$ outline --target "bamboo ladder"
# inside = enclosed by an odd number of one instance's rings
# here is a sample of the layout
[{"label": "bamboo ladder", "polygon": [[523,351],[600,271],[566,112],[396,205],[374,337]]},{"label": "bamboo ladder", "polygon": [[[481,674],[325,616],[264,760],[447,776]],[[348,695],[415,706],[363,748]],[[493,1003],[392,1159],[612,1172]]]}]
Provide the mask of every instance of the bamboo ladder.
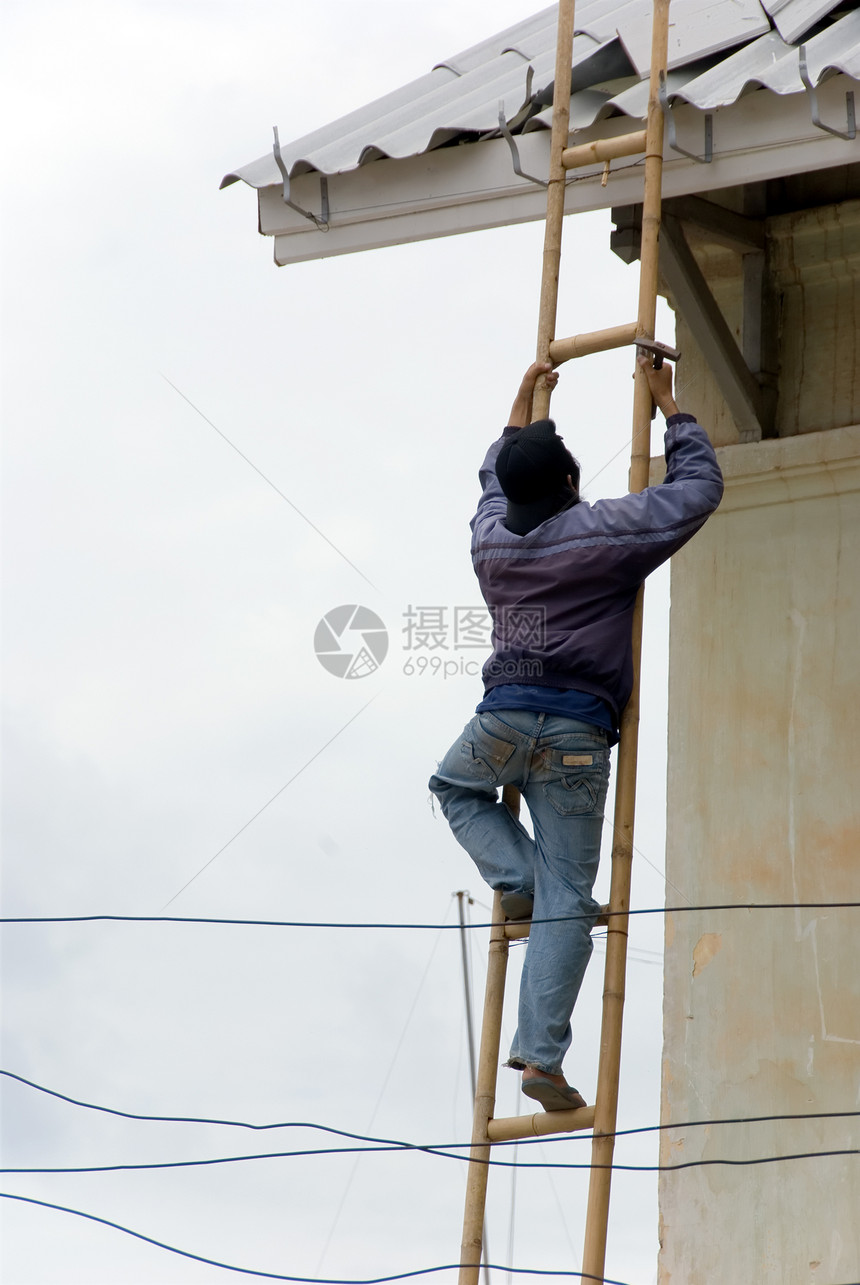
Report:
[{"label": "bamboo ladder", "polygon": [[[647,130],[571,148],[568,144],[575,0],[560,0],[554,88],[550,163],[536,360],[560,363],[572,358],[655,338],[664,123],[659,98],[660,80],[666,74],[669,0],[654,0]],[[528,935],[528,924],[505,923],[499,893],[495,893],[460,1260],[459,1285],[478,1285],[490,1151],[492,1143],[590,1129],[594,1132],[582,1271],[584,1279],[603,1281],[619,1081],[635,807],[643,597],[640,589],[633,621],[633,692],[622,716],[618,759],[602,1022],[596,1103],[593,1107],[499,1119],[493,1118],[509,941]],[[555,337],[566,173],[569,169],[645,152],[638,316],[636,322],[556,341]],[[630,485],[633,493],[648,485],[652,404],[647,379],[635,368]],[[541,377],[534,393],[533,420],[547,417],[551,393]],[[519,809],[519,792],[506,786],[502,799],[516,813]]]}]

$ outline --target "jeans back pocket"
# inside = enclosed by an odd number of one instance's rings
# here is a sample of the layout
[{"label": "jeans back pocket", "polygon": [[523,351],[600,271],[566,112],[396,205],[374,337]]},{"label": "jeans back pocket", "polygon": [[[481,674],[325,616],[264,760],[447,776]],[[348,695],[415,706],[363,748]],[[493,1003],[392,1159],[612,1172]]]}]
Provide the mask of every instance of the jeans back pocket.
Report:
[{"label": "jeans back pocket", "polygon": [[461,742],[461,753],[471,772],[477,775],[483,780],[495,783],[517,747],[487,732],[476,717],[467,729],[467,734]]},{"label": "jeans back pocket", "polygon": [[582,815],[602,811],[608,782],[609,770],[609,755],[606,749],[572,747],[563,749],[552,749],[545,753],[545,762],[550,771],[550,778],[544,785],[545,795],[555,811],[562,816]]}]

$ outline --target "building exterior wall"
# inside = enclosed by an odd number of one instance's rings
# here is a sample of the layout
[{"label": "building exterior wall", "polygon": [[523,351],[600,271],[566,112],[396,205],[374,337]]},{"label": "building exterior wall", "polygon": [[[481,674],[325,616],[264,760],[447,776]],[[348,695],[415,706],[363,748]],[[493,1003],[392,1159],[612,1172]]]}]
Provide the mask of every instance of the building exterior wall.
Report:
[{"label": "building exterior wall", "polygon": [[[783,436],[850,425],[857,422],[860,403],[860,200],[844,202],[771,217],[766,220],[767,248],[768,316],[778,354],[776,434]],[[676,342],[683,355],[677,383],[718,446],[739,442],[738,430],[710,370],[707,359],[693,339],[683,317],[678,314]],[[743,274],[740,254],[708,242],[706,235],[689,228],[687,232],[691,246],[738,345],[743,345]]]},{"label": "building exterior wall", "polygon": [[[698,536],[672,562],[667,869],[671,905],[860,901],[860,427],[850,426],[721,449],[727,487],[722,506]],[[860,1110],[860,909],[808,909],[681,911],[667,914],[662,1123]],[[860,1279],[860,1154],[739,1167],[716,1164],[660,1174],[660,1285],[831,1285]],[[748,1159],[860,1147],[860,1119],[852,1118],[673,1128],[662,1135],[661,1164]]]}]

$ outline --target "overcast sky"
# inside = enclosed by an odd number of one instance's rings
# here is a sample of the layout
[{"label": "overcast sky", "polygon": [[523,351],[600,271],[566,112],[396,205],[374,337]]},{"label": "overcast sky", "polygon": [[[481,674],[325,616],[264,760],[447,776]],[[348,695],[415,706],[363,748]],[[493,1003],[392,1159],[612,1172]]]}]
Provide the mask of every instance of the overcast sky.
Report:
[{"label": "overcast sky", "polygon": [[[221,175],[265,152],[276,122],[285,143],[428,71],[433,64],[532,12],[521,0],[299,4],[294,0],[118,0],[96,3],[7,0],[4,10],[6,157],[4,169],[4,915],[171,915],[437,925],[456,922],[455,889],[472,890],[474,922],[486,922],[490,896],[428,802],[427,778],[478,702],[483,650],[455,648],[454,609],[481,605],[467,552],[479,462],[501,428],[535,340],[542,230],[538,224],[275,269],[271,243],[257,236],[255,194],[241,183],[219,193]],[[458,933],[92,923],[6,927],[2,1068],[72,1097],[130,1112],[309,1123],[423,1143],[468,1140],[471,1116]],[[305,1277],[365,1278],[457,1262],[466,1166],[430,1155],[265,1159],[214,1167],[99,1174],[5,1175],[3,1189],[99,1216],[194,1254],[253,1270]],[[4,1165],[53,1167],[179,1161],[332,1145],[310,1129],[254,1133],[207,1126],[121,1121],[4,1081]],[[211,1282],[236,1278],[70,1214],[3,1201],[3,1279],[11,1285]],[[493,1261],[538,1269],[579,1269],[587,1176],[579,1170],[520,1170],[513,1199],[509,1169],[491,1174],[489,1240]],[[626,490],[632,355],[616,352],[565,369],[552,407],[593,499]],[[658,573],[649,591],[634,906],[662,905],[668,574]],[[662,918],[633,919],[619,1126],[654,1125],[659,1119]],[[559,333],[617,324],[635,314],[636,275],[608,251],[608,215],[567,221]],[[626,1172],[615,1177],[606,1274],[633,1285],[656,1281],[657,1213],[654,1175]],[[330,674],[313,655],[317,622],[341,604],[369,607],[388,630],[388,655],[375,673],[349,681]],[[594,1100],[603,962],[599,943],[576,1014],[567,1078]],[[521,1160],[587,1164],[589,1142],[577,1138],[520,1149]],[[531,1111],[512,1072],[501,1071],[498,1114]],[[656,1141],[624,1140],[615,1154],[625,1164],[655,1163]],[[435,653],[403,630],[432,608],[438,624]],[[474,995],[480,1013],[487,932],[473,933]],[[522,947],[512,949],[509,996],[515,998]]]}]

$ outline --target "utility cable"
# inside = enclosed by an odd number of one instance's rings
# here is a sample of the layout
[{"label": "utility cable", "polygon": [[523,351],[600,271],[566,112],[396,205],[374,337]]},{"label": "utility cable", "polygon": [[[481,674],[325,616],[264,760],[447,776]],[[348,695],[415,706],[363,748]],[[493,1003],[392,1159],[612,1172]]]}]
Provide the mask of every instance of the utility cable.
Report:
[{"label": "utility cable", "polygon": [[[236,1266],[174,1247],[123,1225],[84,1211],[12,1193],[0,1192],[0,1199],[14,1200],[27,1204],[66,1213],[104,1225],[176,1255],[211,1266],[246,1275],[281,1281],[294,1282],[298,1285],[387,1285],[392,1282],[459,1269],[462,1264],[447,1264],[418,1269],[412,1271],[369,1278],[324,1278],[289,1275],[262,1271]],[[629,1283],[605,1276],[597,1277],[590,1273],[584,1273],[569,1269],[558,1270],[515,1267],[491,1263],[491,1269],[519,1275],[543,1277],[563,1277],[602,1282],[602,1285],[629,1285]],[[860,1285],[856,1280],[841,1285]]]},{"label": "utility cable", "polygon": [[460,1160],[465,1164],[486,1164],[493,1168],[510,1169],[618,1169],[626,1173],[675,1173],[676,1169],[710,1168],[720,1163],[742,1168],[755,1164],[777,1164],[787,1160],[825,1160],[841,1155],[860,1155],[860,1147],[829,1151],[799,1151],[790,1155],[754,1155],[745,1160],[731,1160],[718,1157],[710,1160],[683,1160],[678,1164],[579,1164],[565,1160],[506,1160],[470,1159],[468,1155],[458,1155],[427,1146],[387,1146],[348,1146],[331,1150],[287,1151],[268,1151],[255,1155],[221,1155],[209,1160],[151,1160],[138,1164],[74,1164],[24,1168],[1,1168],[0,1173],[134,1173],[148,1169],[197,1169],[219,1164],[241,1164],[253,1160],[279,1160],[314,1155],[347,1155],[351,1153],[383,1153],[387,1151],[419,1151],[424,1155],[436,1155],[445,1160]]},{"label": "utility cable", "polygon": [[[389,1061],[388,1069],[378,1096],[368,1127],[372,1127],[382,1103],[404,1041],[437,950],[442,937],[442,931],[440,927],[426,963],[395,1049]],[[346,1182],[345,1186],[317,1264],[317,1270],[321,1269],[339,1222],[360,1163],[360,1156],[357,1156]],[[446,923],[453,904],[449,898],[443,924]],[[361,1151],[357,1147],[348,1150]]]},{"label": "utility cable", "polygon": [[[511,1170],[510,1201],[509,1206],[507,1255],[508,1263],[513,1265],[514,1257],[517,1211],[517,1180],[518,1166],[517,1146],[513,1148],[513,1166]],[[508,1280],[508,1285],[512,1285],[512,1277],[509,1271]],[[566,1220],[562,1220],[565,1232],[567,1232]]]},{"label": "utility cable", "polygon": [[[629,843],[632,851],[654,871],[664,884],[670,887],[690,905],[691,900],[681,888],[668,877],[664,868],[662,869],[639,849],[636,844],[630,842],[629,835],[624,835],[624,841]],[[609,827],[614,837],[618,835],[618,830],[610,816],[604,813],[604,821]]]},{"label": "utility cable", "polygon": [[[359,1154],[391,1152],[416,1152],[462,1162],[517,1169],[554,1170],[574,1171],[578,1170],[607,1169],[636,1173],[666,1173],[692,1168],[720,1166],[743,1167],[789,1161],[847,1156],[860,1156],[860,1148],[839,1149],[743,1159],[716,1158],[667,1164],[645,1165],[537,1161],[531,1162],[477,1159],[428,1146],[415,1146],[406,1144],[376,1147],[350,1147],[324,1150],[314,1149],[231,1156],[197,1160],[130,1163],[86,1166],[0,1167],[0,1174],[47,1175],[149,1171],[207,1167],[264,1160],[330,1155]],[[351,1183],[352,1174],[343,1199]]]},{"label": "utility cable", "polygon": [[[576,1260],[578,1255],[572,1239],[566,1211],[561,1199],[551,1169],[541,1164],[535,1167],[529,1163],[518,1161],[517,1148],[517,1139],[513,1143],[513,1160],[505,1163],[500,1167],[510,1167],[512,1184],[516,1182],[518,1168],[539,1167],[543,1169],[545,1178],[550,1189],[557,1209],[559,1221],[568,1245],[572,1260]],[[503,1014],[502,1029],[506,1046],[510,1048],[513,1041]],[[537,1143],[541,1157],[545,1155],[541,1144],[545,1139],[537,1138],[521,1141]],[[512,1249],[508,1256],[510,1261],[514,1262]],[[514,1081],[513,1087],[516,1091],[520,1086]],[[517,1092],[515,1102],[520,1100]],[[513,1114],[517,1114],[516,1109]]]},{"label": "utility cable", "polygon": [[[172,1246],[115,1222],[84,1211],[12,1193],[0,1192],[0,1199],[8,1199],[77,1216],[107,1226],[173,1254],[211,1266],[238,1273],[273,1280],[302,1283],[302,1285],[383,1285],[387,1283],[459,1269],[461,1264],[446,1264],[400,1273],[370,1278],[324,1278],[289,1275],[246,1268],[229,1264]],[[603,1281],[604,1285],[628,1285],[628,1283],[569,1270],[510,1268],[500,1265],[491,1265],[494,1270],[509,1271],[523,1275],[577,1278],[583,1280]]]},{"label": "utility cable", "polygon": [[318,750],[288,780],[274,795],[255,812],[251,818],[247,821],[196,871],[163,906],[162,910],[171,904],[248,828],[283,793],[368,707],[376,698],[375,694]]},{"label": "utility cable", "polygon": [[[201,1124],[261,1131],[280,1129],[308,1129],[387,1149],[446,1152],[450,1150],[469,1149],[472,1142],[416,1144],[393,1139],[374,1137],[311,1122],[291,1121],[262,1124],[216,1118],[156,1115],[129,1112],[80,1100],[51,1089],[10,1071],[0,1069],[0,1074],[37,1091],[79,1107],[127,1119],[145,1122]],[[616,1138],[658,1132],[724,1125],[740,1125],[810,1120],[848,1119],[860,1116],[860,1109],[847,1111],[795,1113],[760,1116],[693,1120],[638,1127],[613,1131]],[[564,1135],[493,1143],[494,1147],[584,1140],[591,1136],[587,1133]]]},{"label": "utility cable", "polygon": [[[460,930],[459,924],[368,922],[284,921],[274,920],[179,916],[148,916],[96,914],[77,916],[0,916],[0,924],[34,924],[112,922],[219,925],[261,927],[327,929],[420,931]],[[603,911],[609,917],[677,914],[692,912],[700,913],[737,910],[860,909],[860,900],[834,902],[733,903],[637,908],[620,911]],[[576,914],[533,919],[532,923],[555,923],[594,918],[593,914]],[[489,929],[498,925],[494,922],[468,923],[468,929]]]},{"label": "utility cable", "polygon": [[375,589],[375,585],[319,527],[246,455],[238,447],[176,384],[161,372],[162,377],[165,381],[262,479],[280,498],[284,500],[305,523],[324,541],[369,585]]}]

